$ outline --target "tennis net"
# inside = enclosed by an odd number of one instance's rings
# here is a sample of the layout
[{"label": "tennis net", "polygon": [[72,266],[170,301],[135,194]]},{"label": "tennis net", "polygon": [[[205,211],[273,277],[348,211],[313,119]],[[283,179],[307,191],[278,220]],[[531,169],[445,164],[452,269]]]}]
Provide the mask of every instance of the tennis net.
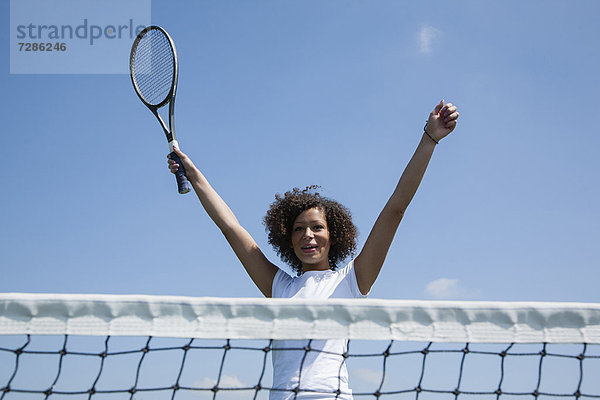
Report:
[{"label": "tennis net", "polygon": [[271,356],[275,351],[300,353],[298,371],[302,371],[321,355],[331,355],[322,345],[324,340],[343,340],[346,346],[336,356],[340,361],[340,371],[347,368],[352,396],[357,399],[490,399],[600,398],[600,304],[574,303],[444,302],[364,299],[298,300],[293,299],[205,298],[142,296],[20,294],[0,294],[0,400],[31,399],[268,399],[270,394],[278,398],[350,398],[349,392],[339,385],[327,394],[302,385],[302,372],[293,386],[283,388],[273,383]]}]

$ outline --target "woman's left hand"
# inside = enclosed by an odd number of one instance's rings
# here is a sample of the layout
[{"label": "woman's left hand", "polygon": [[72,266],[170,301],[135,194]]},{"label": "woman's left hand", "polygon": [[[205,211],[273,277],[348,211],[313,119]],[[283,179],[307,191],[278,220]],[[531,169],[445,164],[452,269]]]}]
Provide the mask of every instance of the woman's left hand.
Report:
[{"label": "woman's left hand", "polygon": [[430,114],[426,127],[427,132],[434,140],[439,141],[451,133],[455,129],[459,115],[457,111],[457,107],[450,103],[446,103],[443,99],[434,109]]}]

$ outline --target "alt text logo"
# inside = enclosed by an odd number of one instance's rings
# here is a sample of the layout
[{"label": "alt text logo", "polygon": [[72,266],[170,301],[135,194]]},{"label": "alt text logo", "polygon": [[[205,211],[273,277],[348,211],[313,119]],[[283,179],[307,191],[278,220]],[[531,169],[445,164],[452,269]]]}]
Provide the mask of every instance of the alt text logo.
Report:
[{"label": "alt text logo", "polygon": [[129,19],[128,24],[116,25],[111,24],[103,26],[90,24],[88,19],[84,19],[81,24],[75,26],[71,25],[41,25],[30,23],[27,25],[18,25],[16,28],[17,33],[16,35],[17,39],[31,41],[37,40],[42,41],[62,41],[67,40],[80,39],[88,41],[89,45],[94,45],[94,42],[103,39],[110,40],[127,38],[131,41],[144,29],[145,25],[134,25],[133,19]]}]

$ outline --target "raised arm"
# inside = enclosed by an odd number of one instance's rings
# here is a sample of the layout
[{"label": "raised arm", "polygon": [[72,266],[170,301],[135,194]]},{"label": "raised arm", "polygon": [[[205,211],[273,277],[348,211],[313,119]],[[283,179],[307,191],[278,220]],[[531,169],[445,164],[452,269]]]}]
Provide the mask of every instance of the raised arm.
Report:
[{"label": "raised arm", "polygon": [[426,129],[414,154],[404,171],[393,193],[380,214],[373,227],[362,250],[355,260],[355,270],[360,291],[364,294],[369,292],[381,269],[394,236],[405,211],[416,193],[437,143],[454,130],[459,115],[455,106],[442,100],[431,113],[427,122]]},{"label": "raised arm", "polygon": [[[185,170],[186,174],[206,212],[219,228],[255,284],[265,297],[271,297],[272,283],[278,268],[266,258],[252,237],[240,224],[234,214],[187,155],[176,148],[174,150],[180,158]],[[178,169],[179,165],[169,158],[169,167],[173,173]]]}]

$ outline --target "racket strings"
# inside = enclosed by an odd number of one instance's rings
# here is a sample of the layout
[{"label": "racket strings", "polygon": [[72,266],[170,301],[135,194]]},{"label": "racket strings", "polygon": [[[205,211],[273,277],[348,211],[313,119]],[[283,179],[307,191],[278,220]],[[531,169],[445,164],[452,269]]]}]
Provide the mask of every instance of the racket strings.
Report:
[{"label": "racket strings", "polygon": [[133,74],[140,93],[146,102],[152,105],[157,105],[163,102],[169,94],[174,83],[174,54],[170,43],[167,37],[159,30],[153,29],[148,32],[138,43],[133,56]]}]

